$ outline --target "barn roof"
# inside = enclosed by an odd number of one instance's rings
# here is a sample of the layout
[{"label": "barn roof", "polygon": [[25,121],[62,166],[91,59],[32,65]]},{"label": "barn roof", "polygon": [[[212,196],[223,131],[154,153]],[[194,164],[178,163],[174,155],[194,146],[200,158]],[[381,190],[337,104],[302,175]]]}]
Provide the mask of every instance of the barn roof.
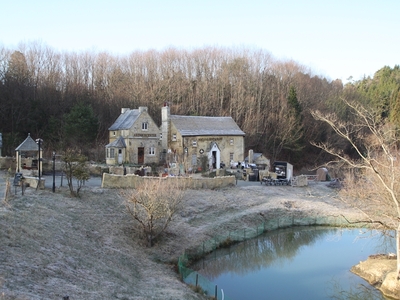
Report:
[{"label": "barn roof", "polygon": [[223,135],[240,136],[244,136],[245,134],[231,117],[218,117],[196,116],[191,116],[171,115],[171,121],[175,126],[182,136],[199,136],[212,135],[219,136]]}]

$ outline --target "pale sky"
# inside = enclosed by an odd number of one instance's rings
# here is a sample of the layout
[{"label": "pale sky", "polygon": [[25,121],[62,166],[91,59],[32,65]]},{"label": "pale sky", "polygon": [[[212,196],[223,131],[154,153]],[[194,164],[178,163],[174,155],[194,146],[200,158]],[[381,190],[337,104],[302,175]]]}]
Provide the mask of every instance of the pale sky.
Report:
[{"label": "pale sky", "polygon": [[345,81],[351,75],[356,81],[364,76],[373,76],[374,72],[386,65],[392,67],[400,62],[400,1],[396,0],[241,0],[120,0],[0,0],[0,45],[10,49],[18,49],[18,44],[38,41],[59,51],[107,51],[113,54],[127,54],[133,51],[153,49],[160,50],[171,47],[190,50],[209,46],[240,47],[265,50],[278,60],[291,59],[312,69],[314,74],[321,75],[331,79],[339,78]]}]

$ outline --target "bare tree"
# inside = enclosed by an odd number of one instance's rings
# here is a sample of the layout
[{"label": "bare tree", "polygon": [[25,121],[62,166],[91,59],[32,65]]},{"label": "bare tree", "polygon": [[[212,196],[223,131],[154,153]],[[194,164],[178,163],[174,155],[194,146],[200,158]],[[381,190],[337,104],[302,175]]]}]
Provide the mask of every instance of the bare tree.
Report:
[{"label": "bare tree", "polygon": [[184,188],[183,181],[178,178],[156,178],[143,180],[143,184],[132,190],[124,190],[119,193],[125,199],[127,209],[133,218],[139,225],[146,238],[148,246],[152,248],[154,240],[164,231],[172,220],[174,215],[182,209],[182,204],[184,196]]},{"label": "bare tree", "polygon": [[400,170],[399,153],[396,146],[400,141],[397,129],[383,121],[380,116],[362,106],[343,99],[352,114],[351,123],[341,121],[334,115],[327,115],[315,110],[312,114],[315,118],[326,123],[343,139],[350,144],[356,158],[352,158],[342,150],[326,143],[313,144],[337,158],[348,165],[352,171],[352,178],[348,177],[346,181],[352,180],[352,189],[347,189],[346,200],[355,207],[362,211],[373,222],[381,225],[385,228],[396,230],[397,260],[397,278],[400,279],[400,188],[398,181]]},{"label": "bare tree", "polygon": [[[71,196],[78,197],[80,190],[86,181],[90,178],[90,174],[87,165],[86,167],[87,157],[84,156],[73,150],[67,150],[65,155],[62,158],[64,163],[63,167],[63,171],[65,172]],[[77,190],[74,192],[73,179],[77,179]]]}]

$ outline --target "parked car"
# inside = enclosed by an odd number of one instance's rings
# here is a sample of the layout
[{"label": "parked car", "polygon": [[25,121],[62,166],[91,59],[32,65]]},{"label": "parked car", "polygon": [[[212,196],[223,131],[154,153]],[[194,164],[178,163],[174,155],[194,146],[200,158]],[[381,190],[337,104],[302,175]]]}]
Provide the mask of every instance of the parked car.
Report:
[{"label": "parked car", "polygon": [[247,164],[246,167],[249,168],[253,169],[257,169],[257,165],[253,163],[249,164]]},{"label": "parked car", "polygon": [[231,168],[235,169],[236,168],[241,168],[242,166],[242,162],[235,161],[231,161],[230,164]]}]

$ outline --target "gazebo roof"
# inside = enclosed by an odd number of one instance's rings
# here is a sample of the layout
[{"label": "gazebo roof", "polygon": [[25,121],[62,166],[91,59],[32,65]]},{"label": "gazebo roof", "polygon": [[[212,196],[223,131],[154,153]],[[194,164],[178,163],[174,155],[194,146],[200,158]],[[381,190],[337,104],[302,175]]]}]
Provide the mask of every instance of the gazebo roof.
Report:
[{"label": "gazebo roof", "polygon": [[31,137],[29,133],[28,136],[15,150],[16,151],[38,151],[38,145]]}]

